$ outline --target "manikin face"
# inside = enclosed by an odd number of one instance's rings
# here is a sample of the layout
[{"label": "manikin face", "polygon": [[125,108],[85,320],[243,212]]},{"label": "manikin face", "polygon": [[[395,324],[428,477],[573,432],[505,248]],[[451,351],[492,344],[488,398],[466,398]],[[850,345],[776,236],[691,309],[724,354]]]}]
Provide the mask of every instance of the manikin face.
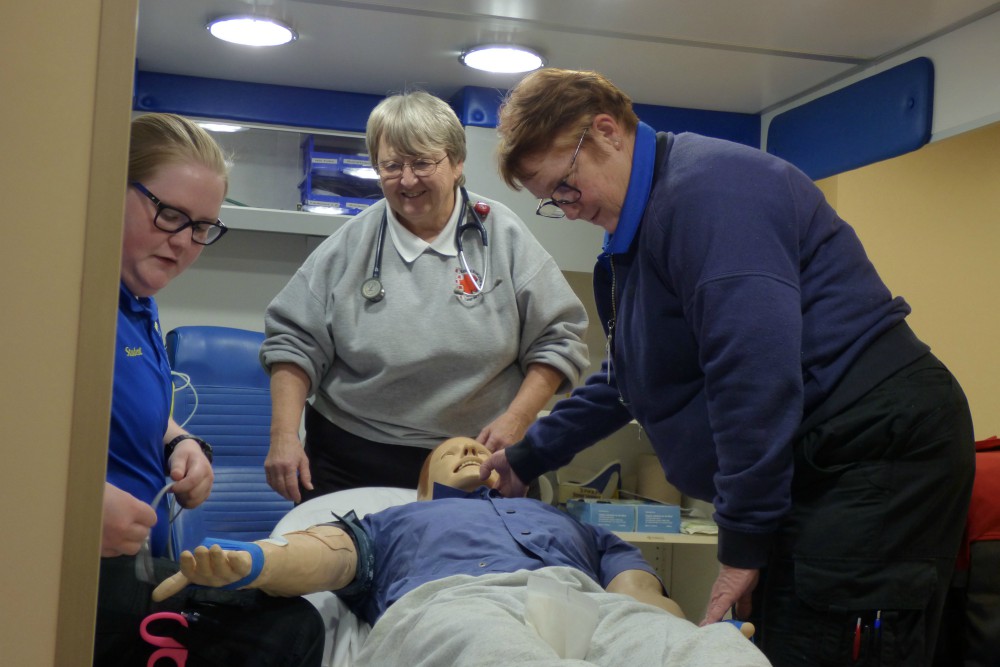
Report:
[{"label": "manikin face", "polygon": [[[465,163],[453,165],[443,149],[434,150],[424,155],[415,156],[403,155],[382,140],[377,156],[380,163],[387,162],[406,163],[401,175],[394,179],[381,179],[381,186],[387,202],[399,221],[419,237],[422,232],[437,232],[444,228],[452,213],[455,201],[455,189]],[[427,176],[416,176],[408,165],[417,158],[440,161],[433,173]]]},{"label": "manikin face", "polygon": [[495,471],[487,481],[481,481],[479,476],[480,466],[491,454],[487,448],[473,439],[465,437],[457,437],[445,441],[432,451],[428,471],[428,490],[433,489],[433,484],[437,483],[470,492],[482,485],[493,487],[498,477]]},{"label": "manikin face", "polygon": [[[196,260],[204,247],[193,242],[191,227],[172,235],[159,229],[153,223],[158,207],[137,189],[129,185],[126,197],[121,264],[121,279],[136,296],[143,297],[153,296]],[[194,220],[217,220],[225,194],[225,180],[221,175],[203,165],[195,163],[166,164],[141,183],[164,204],[185,212]]]}]

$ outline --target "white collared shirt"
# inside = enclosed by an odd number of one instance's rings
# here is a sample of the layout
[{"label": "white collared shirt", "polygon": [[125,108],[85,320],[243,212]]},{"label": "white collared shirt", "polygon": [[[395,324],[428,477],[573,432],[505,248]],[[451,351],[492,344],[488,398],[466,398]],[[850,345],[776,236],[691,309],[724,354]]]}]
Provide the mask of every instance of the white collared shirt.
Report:
[{"label": "white collared shirt", "polygon": [[442,256],[453,257],[457,255],[457,248],[454,239],[462,204],[462,196],[456,187],[455,198],[455,205],[448,222],[435,239],[431,242],[427,242],[414,234],[398,221],[391,208],[386,205],[386,212],[388,223],[389,236],[394,246],[404,262],[409,264],[422,254],[429,249]]}]

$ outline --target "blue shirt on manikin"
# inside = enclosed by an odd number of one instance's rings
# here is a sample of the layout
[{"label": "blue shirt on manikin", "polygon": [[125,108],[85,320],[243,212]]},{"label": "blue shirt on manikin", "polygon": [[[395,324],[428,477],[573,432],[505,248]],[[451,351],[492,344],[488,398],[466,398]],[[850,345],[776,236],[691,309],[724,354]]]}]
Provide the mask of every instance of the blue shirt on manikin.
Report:
[{"label": "blue shirt on manikin", "polygon": [[364,583],[369,593],[360,600],[349,600],[352,609],[372,625],[390,605],[421,584],[458,574],[476,576],[563,565],[578,569],[606,588],[613,578],[625,570],[641,570],[656,574],[635,547],[602,528],[582,524],[564,512],[537,500],[526,498],[505,498],[484,486],[470,493],[435,484],[433,500],[408,503],[368,515],[360,522],[374,550],[374,569],[372,581]]},{"label": "blue shirt on manikin", "polygon": [[[122,283],[120,289],[116,339],[113,392],[106,480],[144,502],[151,503],[157,493],[166,483],[163,437],[166,431],[170,412],[172,388],[170,369],[160,330],[156,303],[152,297],[137,297]],[[165,499],[156,509],[158,520],[152,531],[151,540],[154,555],[165,554],[169,530],[169,517]]]}]

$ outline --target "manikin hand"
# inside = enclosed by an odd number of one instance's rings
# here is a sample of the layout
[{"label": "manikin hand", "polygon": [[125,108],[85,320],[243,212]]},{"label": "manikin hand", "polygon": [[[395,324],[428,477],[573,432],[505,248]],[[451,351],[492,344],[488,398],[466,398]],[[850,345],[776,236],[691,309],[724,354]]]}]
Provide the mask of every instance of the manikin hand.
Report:
[{"label": "manikin hand", "polygon": [[153,592],[152,597],[154,601],[161,601],[175,595],[191,583],[211,587],[222,587],[242,579],[250,572],[252,565],[251,555],[246,551],[227,551],[214,544],[210,549],[203,546],[197,547],[194,552],[184,550],[180,557],[180,571],[163,581]]},{"label": "manikin hand", "polygon": [[186,509],[192,509],[203,503],[208,497],[211,491],[214,480],[214,473],[212,466],[198,444],[192,440],[183,440],[175,448],[168,462],[170,478],[175,482],[171,490],[179,504]]},{"label": "manikin hand", "polygon": [[[239,588],[256,588],[272,596],[290,597],[326,590],[338,590],[351,582],[356,575],[357,551],[352,539],[342,528],[329,524],[324,524],[286,534],[282,539],[266,539],[251,543],[227,542],[225,550],[216,543],[209,547],[199,546],[193,552],[185,551],[180,556],[180,571],[164,581],[153,593],[153,601],[160,601],[177,593],[190,583],[213,587],[221,587],[240,582]],[[251,579],[245,582],[239,581],[246,577]]]},{"label": "manikin hand", "polygon": [[123,555],[133,555],[137,553],[157,521],[157,514],[150,505],[139,500],[127,492],[106,482],[103,497],[102,532],[101,557],[113,557]]},{"label": "manikin hand", "polygon": [[751,596],[759,580],[759,569],[743,569],[722,565],[718,576],[712,588],[710,599],[704,619],[700,622],[702,626],[722,620],[723,616],[735,605],[735,617],[739,619],[748,619],[752,610],[752,603]]},{"label": "manikin hand", "polygon": [[533,419],[509,410],[502,414],[481,430],[476,440],[492,452],[501,450],[521,440]]},{"label": "manikin hand", "polygon": [[264,464],[267,481],[270,487],[286,499],[298,503],[302,500],[299,488],[299,482],[306,490],[313,490],[308,458],[297,434],[272,434],[270,448]]},{"label": "manikin hand", "polygon": [[527,485],[521,481],[511,467],[506,454],[506,450],[501,450],[492,454],[480,467],[480,480],[486,481],[494,470],[499,476],[499,480],[494,487],[504,496],[509,498],[522,497],[527,493]]}]

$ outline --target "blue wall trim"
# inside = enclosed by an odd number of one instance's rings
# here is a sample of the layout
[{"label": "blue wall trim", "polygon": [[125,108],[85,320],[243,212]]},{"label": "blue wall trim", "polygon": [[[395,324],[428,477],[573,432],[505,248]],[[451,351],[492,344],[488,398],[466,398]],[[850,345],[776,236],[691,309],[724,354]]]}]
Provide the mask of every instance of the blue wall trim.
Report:
[{"label": "blue wall trim", "polygon": [[[136,71],[134,108],[139,111],[155,111],[226,120],[358,132],[363,132],[371,110],[382,100],[382,96],[286,86],[240,82],[189,76]],[[760,117],[755,115],[635,104],[635,111],[642,120],[657,130],[676,132],[689,131],[760,147]],[[449,100],[463,125],[492,128],[497,126],[499,107],[507,91],[503,89],[467,86]]]},{"label": "blue wall trim", "polygon": [[[754,114],[746,114],[635,104],[634,109],[640,119],[659,131],[681,132],[688,131],[747,144],[756,148],[760,148],[761,124],[760,117]],[[506,94],[507,90],[468,86],[464,88],[449,100],[463,125],[492,128],[496,127],[498,120],[498,110]]]},{"label": "blue wall trim", "polygon": [[922,57],[907,62],[775,116],[768,130],[767,150],[797,166],[815,180],[903,154],[921,147],[929,141],[931,135],[934,91],[934,67],[929,59]]},{"label": "blue wall trim", "polygon": [[136,110],[178,113],[184,115],[239,121],[357,132],[364,132],[369,112],[384,98],[376,95],[340,92],[297,87],[250,83],[177,75],[141,72],[137,72],[133,105]]},{"label": "blue wall trim", "polygon": [[634,110],[641,120],[658,131],[675,133],[690,132],[741,143],[760,149],[761,135],[761,120],[760,115],[691,109],[640,104],[634,104]]},{"label": "blue wall trim", "polygon": [[[766,150],[795,164],[815,180],[915,150],[930,141],[934,82],[933,64],[926,58],[918,58],[775,116],[770,126]],[[374,95],[136,71],[133,108],[140,111],[162,111],[207,118],[363,133],[370,112],[384,97]],[[677,133],[687,131],[759,147],[762,119],[757,115],[635,104],[637,116],[656,130]],[[506,90],[470,86],[464,88],[449,100],[463,125],[493,128]]]}]

